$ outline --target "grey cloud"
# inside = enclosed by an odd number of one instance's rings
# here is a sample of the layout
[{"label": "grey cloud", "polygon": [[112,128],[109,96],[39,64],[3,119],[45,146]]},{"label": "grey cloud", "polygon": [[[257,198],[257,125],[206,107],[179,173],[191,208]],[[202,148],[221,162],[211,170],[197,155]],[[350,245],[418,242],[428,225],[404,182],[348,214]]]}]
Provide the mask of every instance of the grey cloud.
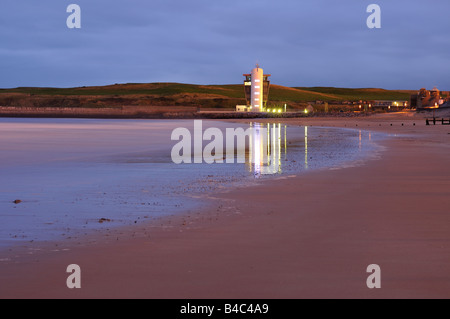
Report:
[{"label": "grey cloud", "polygon": [[[246,1],[178,0],[95,0],[74,0],[70,2],[43,0],[3,0],[0,5],[0,87],[29,86],[74,86],[107,84],[119,82],[153,82],[166,81],[210,84],[221,83],[240,83],[242,73],[247,72],[258,59],[267,72],[273,73],[273,83],[292,86],[324,86],[379,87],[400,89],[417,88],[424,86],[437,85],[443,89],[450,89],[450,80],[447,76],[450,45],[447,34],[450,29],[450,21],[446,16],[450,6],[447,0],[426,1],[384,0],[376,1],[382,8],[382,30],[369,30],[365,25],[367,15],[365,8],[374,1],[335,0],[250,0]],[[82,30],[70,30],[65,27],[66,6],[73,1],[82,7]]]}]

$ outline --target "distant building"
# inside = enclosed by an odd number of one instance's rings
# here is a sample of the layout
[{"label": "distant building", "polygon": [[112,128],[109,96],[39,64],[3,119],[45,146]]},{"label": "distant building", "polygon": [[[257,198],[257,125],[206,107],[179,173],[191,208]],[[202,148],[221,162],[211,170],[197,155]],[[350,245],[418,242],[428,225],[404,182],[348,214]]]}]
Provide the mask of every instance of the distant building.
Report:
[{"label": "distant building", "polygon": [[445,107],[449,104],[450,100],[449,98],[443,98],[440,91],[435,87],[430,91],[429,91],[424,88],[421,89],[417,94],[411,95],[411,107],[419,110],[436,109]]},{"label": "distant building", "polygon": [[375,110],[380,110],[390,111],[388,110],[395,111],[399,111],[404,109],[408,107],[409,106],[409,102],[408,101],[390,100],[375,100],[374,102],[369,105]]},{"label": "distant building", "polygon": [[246,105],[236,105],[236,111],[239,112],[247,112],[251,110],[249,110],[250,108]]},{"label": "distant building", "polygon": [[263,73],[263,69],[257,64],[250,74],[242,74],[245,78],[244,83],[245,99],[246,97],[247,107],[246,111],[257,112],[262,112],[266,108],[269,94],[270,84],[269,77],[272,75]]}]

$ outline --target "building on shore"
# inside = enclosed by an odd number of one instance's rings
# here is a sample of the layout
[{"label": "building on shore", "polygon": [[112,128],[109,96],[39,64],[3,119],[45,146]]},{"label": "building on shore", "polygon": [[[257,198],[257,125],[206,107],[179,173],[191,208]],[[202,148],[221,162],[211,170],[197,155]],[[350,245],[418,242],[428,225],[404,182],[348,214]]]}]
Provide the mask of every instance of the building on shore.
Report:
[{"label": "building on shore", "polygon": [[270,84],[269,77],[272,75],[268,74],[264,74],[263,69],[257,64],[250,74],[242,74],[245,78],[244,83],[244,88],[246,101],[246,105],[236,105],[236,111],[241,112],[263,112],[266,108],[269,95]]},{"label": "building on shore", "polygon": [[445,98],[441,92],[435,87],[430,91],[423,88],[416,94],[411,95],[411,107],[419,111],[424,110],[430,110],[450,107],[450,98],[448,92]]},{"label": "building on shore", "polygon": [[371,101],[370,108],[371,106],[375,112],[375,110],[392,111],[400,111],[405,109],[409,107],[409,105],[410,105],[408,101],[392,100],[376,100],[372,102]]}]

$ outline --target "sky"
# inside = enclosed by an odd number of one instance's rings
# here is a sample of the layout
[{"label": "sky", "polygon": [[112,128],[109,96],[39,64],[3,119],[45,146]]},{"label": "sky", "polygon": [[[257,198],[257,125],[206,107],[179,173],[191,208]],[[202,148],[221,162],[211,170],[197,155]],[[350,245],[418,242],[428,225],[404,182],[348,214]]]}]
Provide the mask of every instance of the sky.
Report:
[{"label": "sky", "polygon": [[[238,84],[243,82],[242,73],[249,73],[257,62],[271,77],[272,84],[306,87],[321,86],[364,88],[371,87],[390,89],[416,89],[437,87],[442,90],[450,90],[450,1],[444,0],[238,0],[0,0],[0,88],[31,86],[72,87],[123,83],[176,82],[198,84]],[[65,10],[73,2],[81,7],[81,29],[69,29],[65,23],[69,15]],[[381,9],[381,29],[368,29],[366,22],[370,14],[365,11],[370,4],[378,4]]]}]

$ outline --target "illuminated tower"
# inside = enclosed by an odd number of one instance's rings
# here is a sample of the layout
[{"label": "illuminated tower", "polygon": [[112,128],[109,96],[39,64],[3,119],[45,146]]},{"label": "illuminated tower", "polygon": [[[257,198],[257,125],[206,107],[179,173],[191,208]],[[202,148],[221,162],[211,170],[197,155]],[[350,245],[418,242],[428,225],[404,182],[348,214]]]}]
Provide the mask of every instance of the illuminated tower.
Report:
[{"label": "illuminated tower", "polygon": [[263,108],[263,69],[259,68],[259,65],[256,65],[256,68],[253,69],[251,73],[251,101],[252,111],[261,111]]},{"label": "illuminated tower", "polygon": [[265,75],[262,68],[257,64],[250,74],[244,74],[245,78],[244,85],[247,104],[250,108],[252,112],[262,112],[266,105],[268,98],[270,83],[269,79],[270,74]]}]

